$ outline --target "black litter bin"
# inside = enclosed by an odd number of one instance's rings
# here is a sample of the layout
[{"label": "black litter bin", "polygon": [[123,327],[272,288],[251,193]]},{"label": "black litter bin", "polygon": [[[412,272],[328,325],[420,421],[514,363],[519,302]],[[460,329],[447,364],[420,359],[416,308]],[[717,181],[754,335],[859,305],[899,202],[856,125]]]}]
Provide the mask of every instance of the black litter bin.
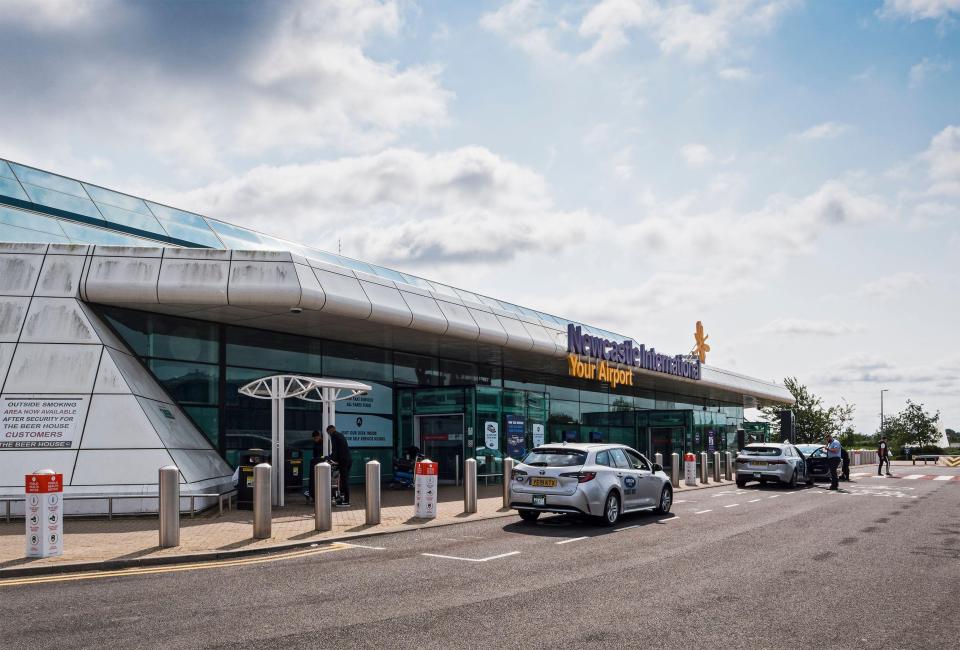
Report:
[{"label": "black litter bin", "polygon": [[253,506],[254,478],[254,467],[261,463],[270,462],[270,455],[268,451],[261,449],[252,449],[246,451],[240,456],[238,468],[237,499],[237,508],[242,509],[251,510]]},{"label": "black litter bin", "polygon": [[285,463],[285,486],[288,491],[300,491],[304,485],[304,476],[305,468],[302,450],[292,449],[288,449],[285,454],[286,458]]}]

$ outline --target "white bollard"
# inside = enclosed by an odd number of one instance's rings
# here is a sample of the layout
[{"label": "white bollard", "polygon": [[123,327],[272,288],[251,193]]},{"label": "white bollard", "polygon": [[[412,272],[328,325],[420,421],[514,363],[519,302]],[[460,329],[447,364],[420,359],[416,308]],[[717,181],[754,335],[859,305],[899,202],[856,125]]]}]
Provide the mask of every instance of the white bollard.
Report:
[{"label": "white bollard", "polygon": [[696,456],[692,453],[686,453],[684,456],[685,484],[687,486],[692,487],[697,485],[696,466]]}]

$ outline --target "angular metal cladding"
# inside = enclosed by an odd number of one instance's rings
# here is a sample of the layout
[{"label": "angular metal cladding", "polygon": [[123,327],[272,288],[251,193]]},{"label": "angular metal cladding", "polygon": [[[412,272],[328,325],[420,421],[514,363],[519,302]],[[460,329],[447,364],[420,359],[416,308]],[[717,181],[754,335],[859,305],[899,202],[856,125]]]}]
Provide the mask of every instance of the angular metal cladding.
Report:
[{"label": "angular metal cladding", "polygon": [[33,293],[41,268],[44,259],[44,255],[28,254],[0,254],[0,295],[13,296],[29,296]]},{"label": "angular metal cladding", "polygon": [[79,296],[79,290],[85,259],[84,255],[60,255],[48,254],[44,261],[35,293],[38,296],[61,297],[75,297]]},{"label": "angular metal cladding", "polygon": [[76,299],[70,298],[55,298],[37,297],[32,300],[20,339],[21,343],[100,343],[100,340]]},{"label": "angular metal cladding", "polygon": [[265,307],[289,307],[299,305],[301,298],[301,289],[294,263],[288,262],[238,261],[231,261],[228,291],[229,304],[234,306]]},{"label": "angular metal cladding", "polygon": [[165,257],[162,262],[158,283],[157,291],[160,302],[166,304],[228,305],[228,277],[230,270],[230,261],[169,258]]},{"label": "angular metal cladding", "polygon": [[0,296],[0,342],[9,342],[14,343],[18,341],[26,316],[30,301],[30,297],[20,297]]},{"label": "angular metal cladding", "polygon": [[122,303],[155,304],[159,302],[157,295],[157,286],[162,260],[158,257],[104,257],[96,256],[91,257],[86,271],[81,293],[88,302],[103,302],[111,304]]}]

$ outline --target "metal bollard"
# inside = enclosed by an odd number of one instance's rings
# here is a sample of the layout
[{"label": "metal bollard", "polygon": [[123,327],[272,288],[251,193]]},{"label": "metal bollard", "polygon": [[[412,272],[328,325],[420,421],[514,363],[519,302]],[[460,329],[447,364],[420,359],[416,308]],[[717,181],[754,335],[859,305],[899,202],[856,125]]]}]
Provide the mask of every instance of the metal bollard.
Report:
[{"label": "metal bollard", "polygon": [[469,514],[477,512],[477,464],[475,458],[468,458],[464,464],[464,512]]},{"label": "metal bollard", "polygon": [[725,479],[728,481],[733,480],[733,456],[731,452],[725,452]]},{"label": "metal bollard", "polygon": [[254,539],[267,539],[271,538],[272,514],[271,485],[271,477],[272,469],[270,464],[260,463],[254,467],[253,525],[254,529],[253,534]]},{"label": "metal bollard", "polygon": [[511,458],[505,458],[503,461],[503,483],[502,498],[503,508],[510,508],[510,487],[515,460]]},{"label": "metal bollard", "polygon": [[713,480],[718,483],[721,481],[721,471],[720,452],[714,452]]},{"label": "metal bollard", "polygon": [[315,531],[330,531],[332,527],[332,515],[331,510],[332,494],[331,479],[332,475],[330,463],[322,462],[313,467],[312,488],[315,505]]},{"label": "metal bollard", "polygon": [[380,462],[371,459],[366,465],[365,470],[366,492],[365,496],[366,522],[367,525],[379,525],[381,520]]},{"label": "metal bollard", "polygon": [[659,452],[658,452],[654,454],[654,462],[662,467],[663,465],[663,454]]},{"label": "metal bollard", "polygon": [[171,465],[159,468],[159,504],[158,508],[159,526],[159,547],[164,548],[179,547],[180,532],[179,517],[180,488],[179,483],[179,469],[175,466]]},{"label": "metal bollard", "polygon": [[680,484],[680,457],[678,453],[671,453],[671,483],[674,488],[678,488]]},{"label": "metal bollard", "polygon": [[700,452],[700,482],[705,485],[709,483],[709,475],[708,456],[707,452]]}]

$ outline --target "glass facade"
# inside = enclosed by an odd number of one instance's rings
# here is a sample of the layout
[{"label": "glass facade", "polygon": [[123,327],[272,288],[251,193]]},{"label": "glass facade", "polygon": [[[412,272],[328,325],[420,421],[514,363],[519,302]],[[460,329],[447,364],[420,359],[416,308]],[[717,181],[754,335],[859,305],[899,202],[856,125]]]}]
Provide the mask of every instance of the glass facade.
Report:
[{"label": "glass facade", "polygon": [[[231,465],[245,449],[270,447],[270,403],[240,395],[237,390],[249,381],[275,373],[302,374],[360,380],[374,387],[368,399],[338,402],[337,426],[349,435],[354,428],[363,428],[363,441],[352,440],[354,480],[361,480],[365,461],[379,459],[385,479],[390,479],[393,458],[414,444],[441,463],[441,479],[454,479],[454,467],[468,455],[477,458],[480,477],[500,475],[504,456],[518,457],[541,442],[611,442],[627,444],[649,455],[734,449],[736,432],[743,422],[743,406],[627,386],[612,391],[570,377],[311,338],[112,307],[100,307],[102,314]],[[309,461],[312,431],[321,429],[322,413],[317,404],[291,398],[285,405],[288,456]]]}]

